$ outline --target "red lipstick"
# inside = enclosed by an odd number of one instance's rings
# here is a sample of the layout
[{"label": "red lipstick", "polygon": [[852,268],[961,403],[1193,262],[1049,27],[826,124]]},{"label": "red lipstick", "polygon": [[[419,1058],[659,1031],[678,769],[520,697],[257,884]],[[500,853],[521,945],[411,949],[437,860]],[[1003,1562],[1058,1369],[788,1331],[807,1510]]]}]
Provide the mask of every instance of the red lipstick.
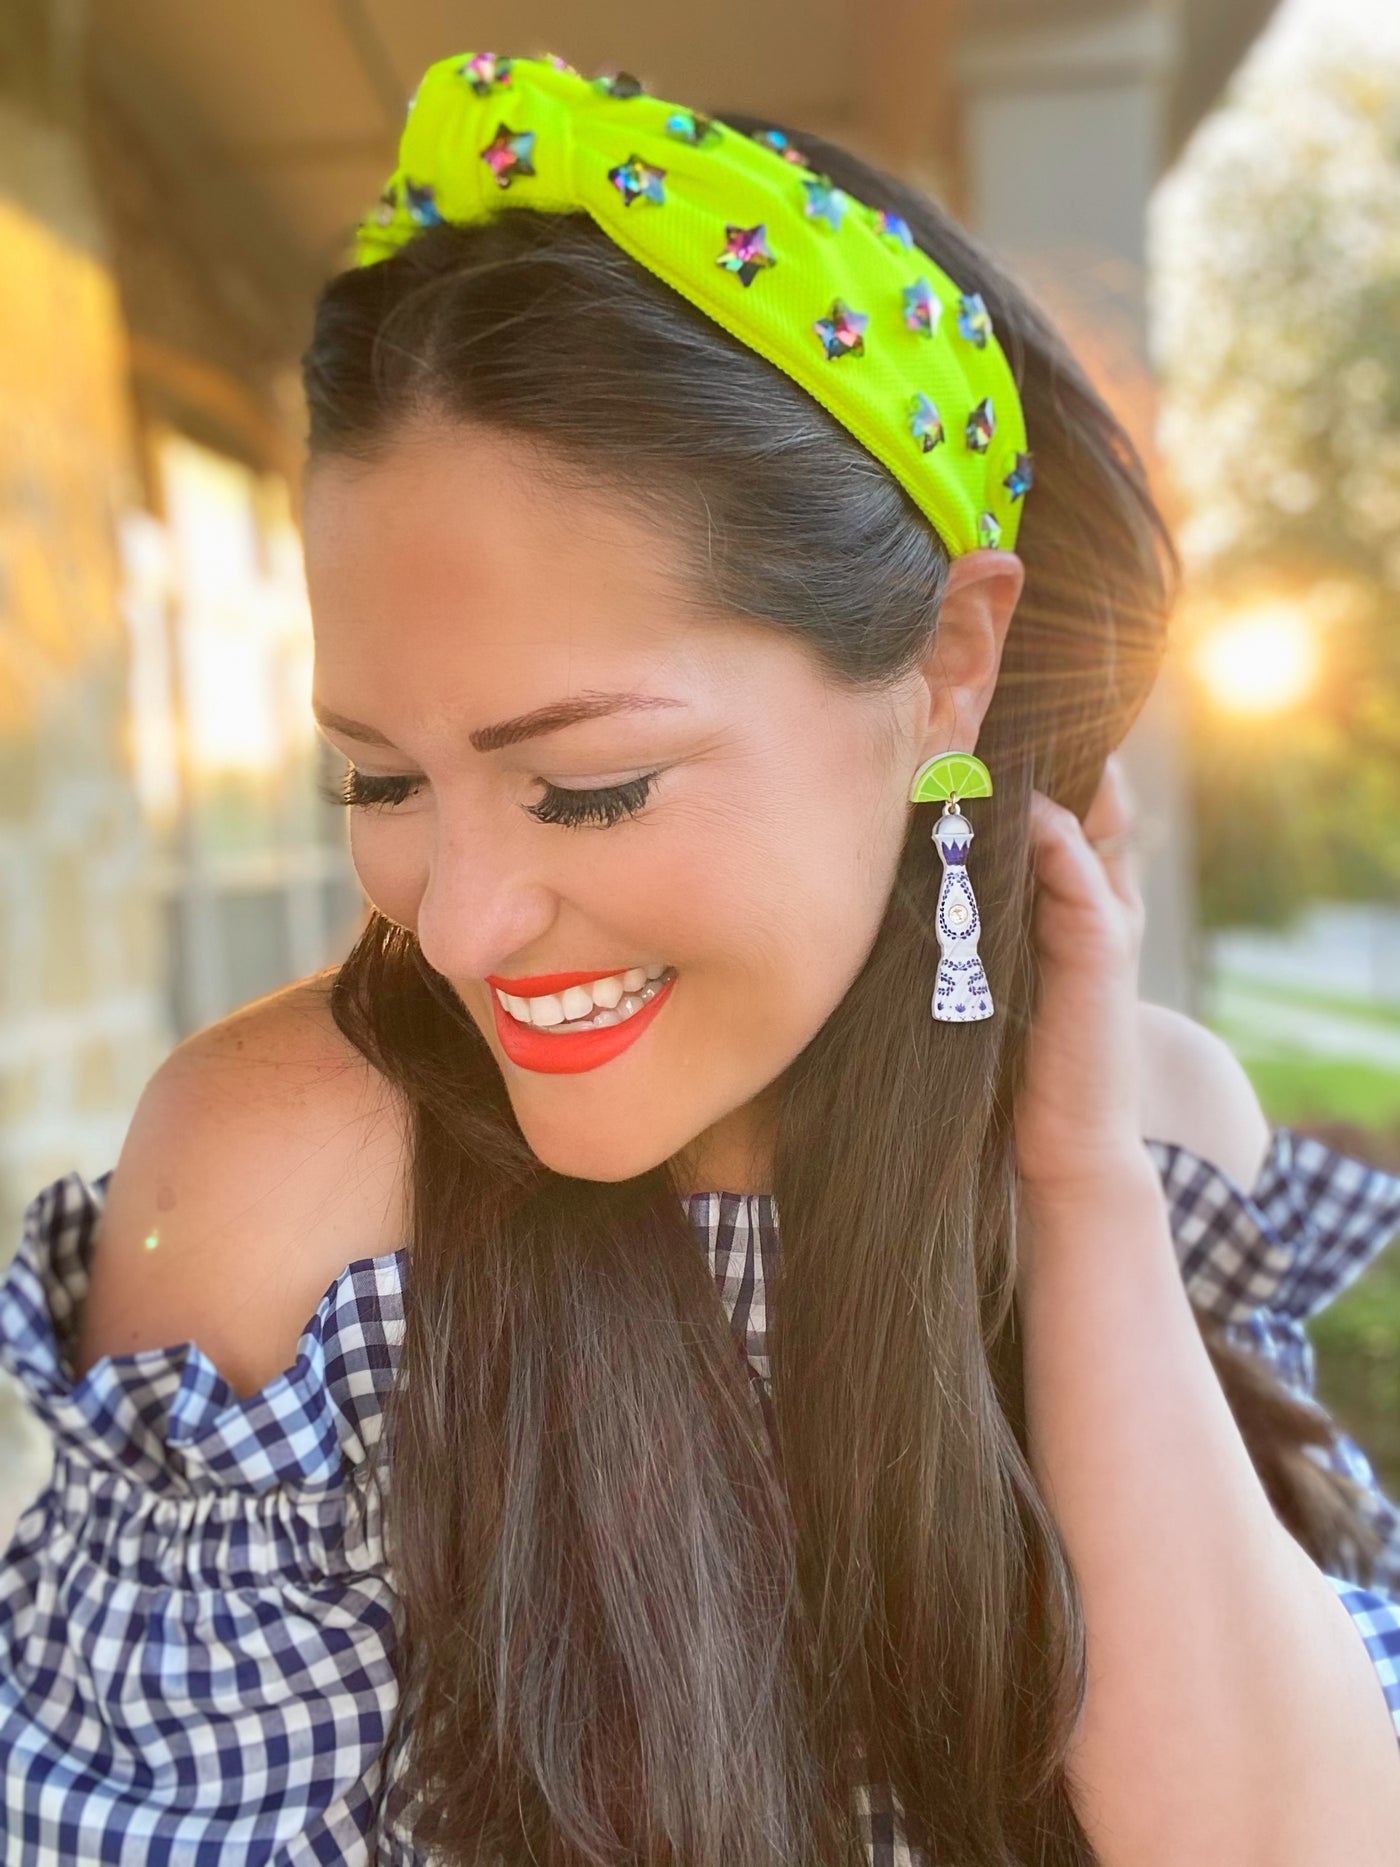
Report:
[{"label": "red lipstick", "polygon": [[488,984],[516,996],[539,996],[548,993],[559,993],[571,986],[588,984],[598,979],[620,975],[631,967],[622,967],[608,970],[561,972],[514,979],[509,979],[494,975],[485,975]]},{"label": "red lipstick", "polygon": [[[593,1069],[621,1054],[637,1041],[669,999],[676,980],[674,971],[642,1009],[618,1024],[564,1034],[522,1023],[508,1012],[493,989],[491,999],[498,1038],[507,1057],[520,1067],[543,1073],[573,1073]],[[574,984],[611,974],[600,973],[588,975],[554,975]]]}]

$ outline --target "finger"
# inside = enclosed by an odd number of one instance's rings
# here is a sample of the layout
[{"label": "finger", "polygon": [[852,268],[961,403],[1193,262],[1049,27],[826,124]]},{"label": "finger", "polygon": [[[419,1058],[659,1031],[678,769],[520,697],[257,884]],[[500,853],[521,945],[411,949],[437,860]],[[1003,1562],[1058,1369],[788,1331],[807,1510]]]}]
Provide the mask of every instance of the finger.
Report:
[{"label": "finger", "polygon": [[1085,814],[1083,821],[1086,836],[1091,840],[1115,836],[1132,828],[1136,820],[1137,812],[1124,763],[1118,754],[1110,754],[1105,763],[1099,786]]},{"label": "finger", "polygon": [[1116,755],[1109,755],[1098,790],[1085,816],[1083,828],[1086,839],[1101,863],[1114,894],[1125,905],[1137,911],[1141,902],[1138,859],[1139,824],[1123,761]]},{"label": "finger", "polygon": [[1034,789],[1030,797],[1029,838],[1032,846],[1037,882],[1066,905],[1092,909],[1100,913],[1114,910],[1113,891],[1105,866],[1092,849],[1075,814]]},{"label": "finger", "polygon": [[1073,813],[1034,790],[1031,796],[1030,832],[1037,885],[1062,908],[1089,916],[1105,927],[1120,929],[1135,949],[1140,945],[1145,919],[1142,899],[1131,876],[1116,878],[1083,834],[1083,826]]}]

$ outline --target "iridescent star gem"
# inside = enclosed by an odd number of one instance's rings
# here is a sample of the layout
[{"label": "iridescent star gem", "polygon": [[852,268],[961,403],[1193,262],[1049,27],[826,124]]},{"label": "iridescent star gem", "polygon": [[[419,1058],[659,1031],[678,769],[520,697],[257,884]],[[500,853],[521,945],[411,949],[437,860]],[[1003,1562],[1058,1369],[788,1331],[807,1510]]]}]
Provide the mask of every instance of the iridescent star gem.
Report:
[{"label": "iridescent star gem", "polygon": [[618,189],[626,207],[639,197],[658,203],[664,203],[665,197],[662,183],[667,170],[650,165],[634,153],[626,162],[608,170],[608,178]]},{"label": "iridescent star gem", "polygon": [[1021,497],[1032,487],[1034,480],[1031,455],[1017,451],[1011,472],[1001,482],[1008,490],[1013,500]]},{"label": "iridescent star gem", "polygon": [[404,179],[404,204],[414,222],[423,227],[441,222],[443,217],[437,205],[432,184],[415,185],[412,181]]},{"label": "iridescent star gem", "polygon": [[911,331],[930,337],[937,331],[943,307],[926,279],[921,276],[912,285],[902,288],[904,322]]},{"label": "iridescent star gem", "polygon": [[922,451],[927,453],[945,440],[945,432],[940,413],[935,403],[920,391],[914,394],[910,423],[910,433],[920,441]]},{"label": "iridescent star gem", "polygon": [[996,548],[999,544],[1002,533],[1002,525],[990,511],[983,511],[978,518],[978,536],[983,547]]},{"label": "iridescent star gem", "polygon": [[995,429],[995,419],[990,396],[975,406],[968,416],[965,431],[966,446],[972,451],[985,452]]},{"label": "iridescent star gem", "polygon": [[664,127],[666,134],[693,146],[699,146],[709,141],[718,140],[721,133],[719,127],[711,118],[693,110],[679,109],[669,116]]},{"label": "iridescent star gem", "polygon": [[806,194],[805,210],[809,218],[824,218],[833,229],[839,229],[850,198],[831,184],[828,177],[822,176],[815,180],[802,183]]},{"label": "iridescent star gem", "polygon": [[388,226],[393,222],[398,204],[396,190],[391,182],[383,191],[371,214],[371,218],[380,226]]},{"label": "iridescent star gem", "polygon": [[614,98],[630,98],[645,94],[641,81],[631,74],[623,71],[601,75],[593,80],[593,88]]},{"label": "iridescent star gem", "polygon": [[716,259],[716,264],[734,273],[745,287],[749,286],[759,270],[772,267],[777,261],[766,245],[766,223],[747,228],[726,223],[726,250]]},{"label": "iridescent star gem", "polygon": [[810,168],[811,166],[805,154],[792,144],[784,132],[776,128],[752,132],[752,139],[765,145],[793,164]]},{"label": "iridescent star gem", "polygon": [[556,70],[577,77],[581,75],[573,65],[563,58],[557,55],[550,53],[545,55],[546,61]]},{"label": "iridescent star gem", "polygon": [[516,179],[537,174],[531,161],[536,133],[531,131],[513,132],[506,123],[500,122],[492,142],[480,151],[481,156],[491,169],[499,187],[506,188]]},{"label": "iridescent star gem", "polygon": [[828,361],[844,356],[864,354],[863,332],[870,315],[857,312],[846,306],[840,298],[835,298],[829,317],[814,321],[813,327],[823,344]]},{"label": "iridescent star gem", "polygon": [[958,328],[961,335],[980,349],[985,347],[988,338],[992,333],[992,322],[982,297],[977,293],[960,295],[958,302]]},{"label": "iridescent star gem", "polygon": [[914,243],[912,232],[907,222],[900,216],[888,210],[880,209],[875,212],[872,225],[877,234],[894,238],[906,249],[912,247]]},{"label": "iridescent star gem", "polygon": [[457,73],[467,79],[476,95],[481,96],[489,94],[494,87],[509,85],[513,58],[502,57],[492,52],[481,52],[466,60],[457,67]]}]

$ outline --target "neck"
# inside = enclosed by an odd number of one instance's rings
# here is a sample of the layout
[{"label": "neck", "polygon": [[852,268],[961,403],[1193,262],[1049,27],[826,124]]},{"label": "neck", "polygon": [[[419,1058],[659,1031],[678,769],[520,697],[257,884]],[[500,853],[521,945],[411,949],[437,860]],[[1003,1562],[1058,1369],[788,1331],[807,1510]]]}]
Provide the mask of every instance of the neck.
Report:
[{"label": "neck", "polygon": [[751,1196],[772,1194],[772,1169],[776,1122],[776,1103],[769,1088],[764,1096],[726,1115],[671,1157],[670,1166],[675,1189],[682,1198],[698,1193],[722,1191]]}]

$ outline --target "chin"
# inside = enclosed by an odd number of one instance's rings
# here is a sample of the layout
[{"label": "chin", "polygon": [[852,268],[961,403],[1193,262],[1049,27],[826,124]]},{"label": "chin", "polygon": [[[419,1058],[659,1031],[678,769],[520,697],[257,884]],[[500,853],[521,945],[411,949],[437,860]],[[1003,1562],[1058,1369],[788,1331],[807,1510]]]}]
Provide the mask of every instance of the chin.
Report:
[{"label": "chin", "polygon": [[625,1181],[650,1171],[667,1160],[673,1150],[657,1144],[648,1146],[645,1139],[606,1136],[596,1127],[590,1129],[585,1123],[576,1134],[538,1134],[522,1119],[520,1125],[527,1142],[541,1164],[555,1172],[572,1178],[610,1183]]}]

